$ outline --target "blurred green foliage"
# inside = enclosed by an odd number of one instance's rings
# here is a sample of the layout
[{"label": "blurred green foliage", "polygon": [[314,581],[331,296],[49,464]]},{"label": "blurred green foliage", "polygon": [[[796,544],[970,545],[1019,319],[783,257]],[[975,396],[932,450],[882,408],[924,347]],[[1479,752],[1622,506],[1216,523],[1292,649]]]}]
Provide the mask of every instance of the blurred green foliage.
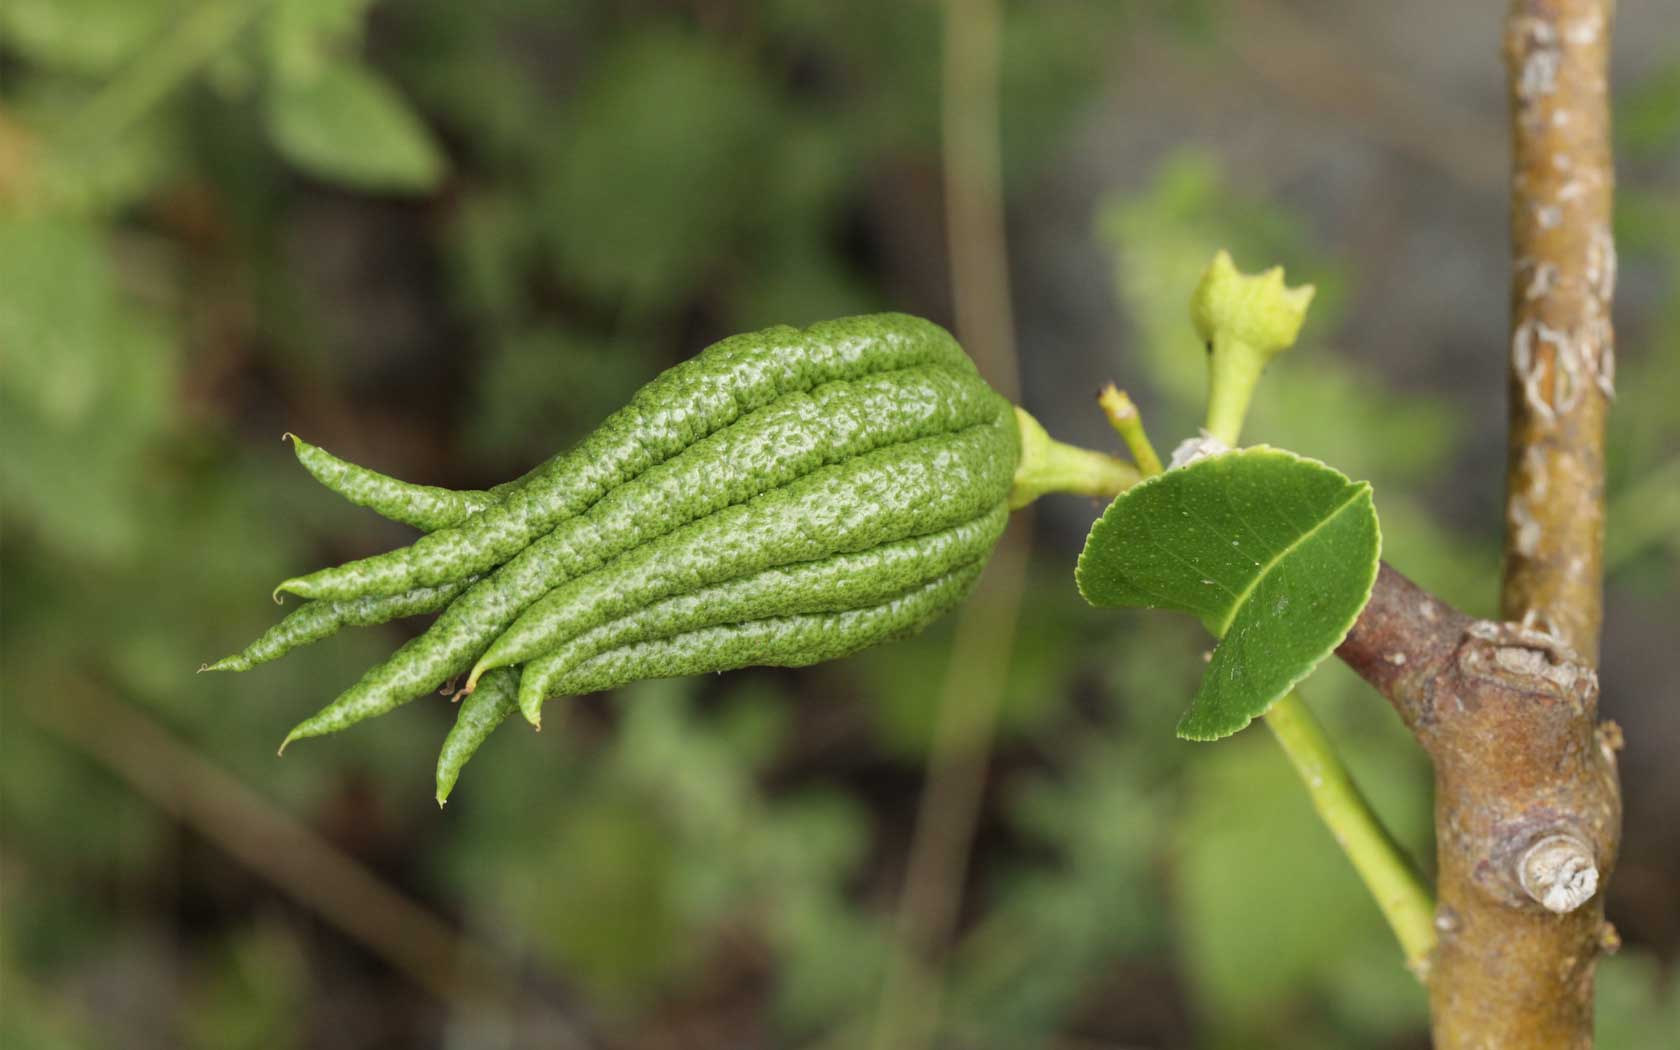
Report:
[{"label": "blurred green foliage", "polygon": [[[532,991],[614,1046],[671,1045],[670,1033],[716,1032],[722,1045],[848,1045],[874,1011],[951,627],[823,668],[641,685],[530,734],[497,734],[445,815],[431,805],[429,757],[453,715],[441,698],[359,733],[269,758],[285,728],[396,644],[399,630],[350,633],[239,679],[192,678],[191,669],[262,631],[275,614],[260,597],[295,568],[387,548],[398,532],[320,494],[275,439],[289,427],[375,466],[440,484],[504,481],[575,438],[660,368],[723,333],[888,307],[940,310],[915,288],[941,286],[937,183],[939,10],[936,4],[537,4],[519,0],[7,0],[0,8],[0,659],[6,671],[0,744],[0,1043],[10,1047],[535,1046],[519,1022],[438,1005],[159,808],[74,742],[90,697],[131,706],[346,849],[383,880],[495,948]],[[1018,634],[961,934],[947,972],[947,1043],[1015,1050],[1069,1039],[1205,1047],[1408,1045],[1424,1007],[1377,915],[1268,742],[1246,736],[1211,749],[1171,738],[1208,640],[1187,622],[1089,611],[1071,586],[1072,550],[1038,552]],[[1201,403],[1201,362],[1182,302],[1218,245],[1249,267],[1274,260],[1321,289],[1301,346],[1267,376],[1249,433],[1374,482],[1388,557],[1470,610],[1489,612],[1495,537],[1454,527],[1434,510],[1438,479],[1466,452],[1465,424],[1440,395],[1394,391],[1340,351],[1361,262],[1204,151],[1184,151],[1103,201],[1094,220],[1131,333],[1122,366],[1160,445],[1191,432]],[[1121,4],[1008,4],[1002,57],[1006,188],[1030,188],[1094,98],[1115,43],[1162,17],[1181,38],[1216,37],[1219,4],[1148,16]],[[1616,579],[1661,589],[1680,554],[1673,413],[1617,409],[1611,498],[1635,501],[1609,540]],[[1377,807],[1418,855],[1427,855],[1427,767],[1392,717],[1345,669],[1324,667],[1306,687]],[[1675,197],[1634,176],[1623,190],[1622,243],[1666,283],[1627,340],[1623,388],[1680,395],[1680,326]],[[1603,969],[1602,1046],[1642,1050],[1674,1029],[1680,991],[1649,954],[1632,950]],[[1678,144],[1671,67],[1630,99],[1622,127],[1633,162],[1658,168]]]},{"label": "blurred green foliage", "polygon": [[117,287],[101,230],[92,223],[54,216],[26,216],[0,223],[0,283],[8,292],[0,307],[0,363],[7,380],[0,392],[0,437],[9,453],[3,460],[5,491],[16,512],[37,524],[38,533],[62,556],[109,562],[131,559],[140,543],[141,474],[147,447],[165,428],[176,359],[174,336],[165,319],[128,300]]}]

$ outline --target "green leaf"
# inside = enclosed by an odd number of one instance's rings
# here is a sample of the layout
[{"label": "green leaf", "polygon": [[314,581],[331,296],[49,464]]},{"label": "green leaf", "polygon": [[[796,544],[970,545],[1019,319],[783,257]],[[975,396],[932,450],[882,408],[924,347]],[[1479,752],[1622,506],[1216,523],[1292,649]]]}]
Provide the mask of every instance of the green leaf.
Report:
[{"label": "green leaf", "polygon": [[315,76],[335,52],[352,53],[359,50],[365,17],[372,0],[276,0],[267,20],[266,51],[272,73],[288,80],[306,80]]},{"label": "green leaf", "polygon": [[181,0],[8,0],[0,5],[0,41],[7,51],[15,52],[47,68],[91,75],[108,74],[155,40],[159,33],[188,6]]},{"label": "green leaf", "polygon": [[429,131],[393,87],[365,66],[344,59],[322,67],[315,76],[301,82],[278,80],[270,94],[268,105],[268,132],[275,146],[288,160],[317,176],[369,190],[419,192],[431,189],[444,174],[445,162]]},{"label": "green leaf", "polygon": [[595,295],[636,308],[676,302],[733,265],[729,261],[782,174],[778,140],[792,124],[767,81],[742,55],[697,35],[658,31],[642,34],[594,59],[591,75],[561,118],[569,122],[563,133],[547,137],[542,177],[552,186],[536,213],[565,279]]},{"label": "green leaf", "polygon": [[1680,971],[1670,972],[1666,977],[1660,960],[1647,952],[1634,951],[1601,960],[1597,976],[1598,1003],[1595,1015],[1595,1045],[1602,1050],[1628,1050],[1665,1045],[1680,1028]]},{"label": "green leaf", "polygon": [[[1201,1046],[1383,1046],[1424,1018],[1427,996],[1395,959],[1392,936],[1350,866],[1334,849],[1291,768],[1271,742],[1257,738],[1234,741],[1184,768],[1185,794],[1170,824],[1174,877],[1172,900],[1173,941],[1196,1013],[1228,1040],[1207,1039]],[[1388,746],[1390,741],[1355,732],[1338,734],[1338,742],[1386,825],[1397,830],[1408,845],[1427,844],[1430,821],[1426,767],[1411,753]],[[1315,1000],[1357,1031],[1327,1043],[1308,1038],[1320,1026],[1302,1004]]]},{"label": "green leaf", "polygon": [[1615,132],[1618,147],[1637,157],[1654,159],[1670,154],[1680,143],[1680,61],[1671,61],[1652,72],[1622,96],[1616,107]]},{"label": "green leaf", "polygon": [[1213,740],[1236,733],[1286,693],[1339,645],[1369,598],[1380,556],[1380,533],[1368,483],[1356,483],[1323,464],[1281,450],[1259,447],[1213,456],[1149,479],[1118,497],[1092,529],[1075,573],[1081,592],[1092,605],[1175,609],[1197,615],[1221,641],[1177,734],[1186,739]]},{"label": "green leaf", "polygon": [[149,456],[170,427],[176,351],[169,326],[122,294],[102,227],[73,217],[0,217],[0,424],[0,501],[8,530],[18,523],[59,553],[83,560],[119,561],[137,554],[145,523],[140,499],[157,482]]}]

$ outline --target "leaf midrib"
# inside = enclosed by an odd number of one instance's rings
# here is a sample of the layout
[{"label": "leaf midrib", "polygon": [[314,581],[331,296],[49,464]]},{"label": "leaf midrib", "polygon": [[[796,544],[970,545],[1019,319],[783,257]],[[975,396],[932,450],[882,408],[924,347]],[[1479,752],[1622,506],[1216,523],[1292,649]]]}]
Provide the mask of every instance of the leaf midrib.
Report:
[{"label": "leaf midrib", "polygon": [[1280,550],[1265,563],[1231,604],[1228,614],[1221,618],[1216,635],[1222,639],[1236,615],[1246,604],[1259,583],[1271,573],[1278,564],[1336,519],[1370,490],[1369,482],[1359,482],[1351,484],[1351,495],[1307,530],[1301,533],[1285,547]]}]

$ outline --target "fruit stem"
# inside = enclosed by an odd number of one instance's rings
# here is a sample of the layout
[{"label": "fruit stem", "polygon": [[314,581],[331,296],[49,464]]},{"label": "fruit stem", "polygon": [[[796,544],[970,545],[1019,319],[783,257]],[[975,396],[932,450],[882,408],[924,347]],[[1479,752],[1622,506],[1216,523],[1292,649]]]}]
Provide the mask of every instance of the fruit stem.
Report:
[{"label": "fruit stem", "polygon": [[1056,492],[1111,499],[1140,480],[1138,469],[1115,456],[1062,443],[1050,437],[1041,424],[1023,409],[1015,407],[1021,442],[1021,458],[1015,473],[1009,499],[1010,510],[1021,509],[1046,493]]}]

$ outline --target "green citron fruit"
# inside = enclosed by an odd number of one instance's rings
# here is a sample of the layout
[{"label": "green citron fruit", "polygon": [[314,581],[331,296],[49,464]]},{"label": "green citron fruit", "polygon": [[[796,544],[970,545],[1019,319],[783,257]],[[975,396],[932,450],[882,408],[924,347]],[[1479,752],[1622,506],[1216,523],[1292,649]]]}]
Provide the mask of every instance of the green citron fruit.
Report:
[{"label": "green citron fruit", "polygon": [[460,492],[403,482],[341,460],[294,437],[297,458],[321,483],[352,501],[428,533],[406,548],[285,581],[278,589],[310,599],[245,650],[211,667],[241,671],[338,630],[441,609],[438,620],[289,735],[286,740],[332,732],[394,708],[468,672],[468,695],[438,763],[439,802],[483,739],[517,709],[535,724],[546,699],[612,688],[632,681],[761,665],[802,667],[917,631],[966,596],[1005,527],[1022,444],[1016,409],[988,386],[951,336],[932,322],[886,313],[821,323],[802,330],[782,326],[724,340],[655,378],[585,440],[513,482],[486,491]]}]

